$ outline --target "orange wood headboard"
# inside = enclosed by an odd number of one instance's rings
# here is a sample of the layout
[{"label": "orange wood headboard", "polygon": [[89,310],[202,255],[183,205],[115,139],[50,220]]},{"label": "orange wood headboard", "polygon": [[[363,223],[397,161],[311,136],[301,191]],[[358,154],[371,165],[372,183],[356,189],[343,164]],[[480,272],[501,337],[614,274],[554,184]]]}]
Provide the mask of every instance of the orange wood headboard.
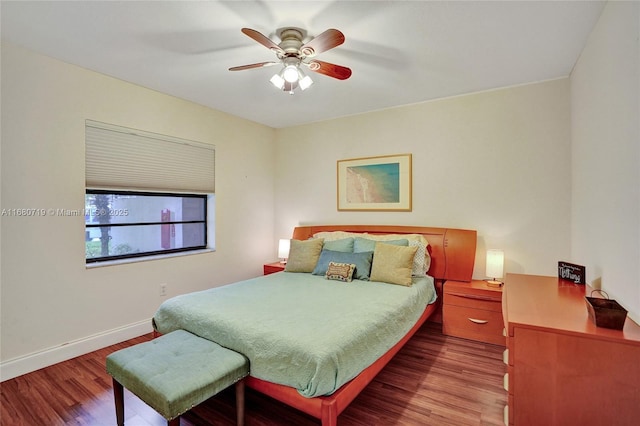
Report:
[{"label": "orange wood headboard", "polygon": [[431,258],[431,266],[428,273],[436,279],[441,280],[471,281],[473,272],[476,250],[477,232],[473,230],[411,226],[375,225],[311,225],[295,227],[293,234],[293,239],[304,240],[310,238],[317,232],[338,231],[377,234],[423,234],[429,243],[429,251]]}]

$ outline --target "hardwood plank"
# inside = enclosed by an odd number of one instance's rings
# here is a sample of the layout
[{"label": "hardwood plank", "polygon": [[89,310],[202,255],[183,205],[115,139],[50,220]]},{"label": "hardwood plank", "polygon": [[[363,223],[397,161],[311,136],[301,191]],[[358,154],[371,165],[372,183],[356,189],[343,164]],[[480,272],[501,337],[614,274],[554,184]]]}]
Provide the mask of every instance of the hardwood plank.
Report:
[{"label": "hardwood plank", "polygon": [[[338,418],[339,426],[392,425],[403,426],[426,425],[502,425],[503,411],[507,395],[502,386],[502,378],[506,369],[502,361],[503,347],[442,335],[440,324],[427,322],[387,366]],[[115,424],[115,411],[110,377],[105,370],[105,357],[113,351],[152,339],[149,334],[22,376],[3,382],[0,386],[0,426],[34,426],[77,425],[110,426]],[[251,390],[246,389],[246,424],[252,426],[319,426],[318,420]],[[205,425],[228,426],[235,425],[235,392],[231,387],[185,414],[181,422],[181,426],[200,426]],[[161,416],[125,389],[125,425],[130,426],[163,426],[167,423]]]}]

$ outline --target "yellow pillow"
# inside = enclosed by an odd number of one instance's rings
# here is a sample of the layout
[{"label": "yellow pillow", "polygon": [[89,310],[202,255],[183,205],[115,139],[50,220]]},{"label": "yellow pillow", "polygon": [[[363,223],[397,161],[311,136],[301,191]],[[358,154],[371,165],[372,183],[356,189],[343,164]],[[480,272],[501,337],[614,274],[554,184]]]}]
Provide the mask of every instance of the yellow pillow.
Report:
[{"label": "yellow pillow", "polygon": [[412,285],[412,271],[414,256],[419,247],[415,246],[398,246],[380,242],[375,247],[370,280],[408,286]]},{"label": "yellow pillow", "polygon": [[290,250],[288,259],[285,268],[285,272],[313,272],[323,247],[323,239],[296,240],[292,239],[290,242]]}]

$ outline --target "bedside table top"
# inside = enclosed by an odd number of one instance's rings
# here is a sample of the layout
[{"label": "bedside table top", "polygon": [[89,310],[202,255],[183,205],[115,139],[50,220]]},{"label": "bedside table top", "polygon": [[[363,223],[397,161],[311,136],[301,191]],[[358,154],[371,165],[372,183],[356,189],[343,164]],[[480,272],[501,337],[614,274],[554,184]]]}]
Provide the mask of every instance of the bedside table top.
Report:
[{"label": "bedside table top", "polygon": [[273,263],[264,264],[263,267],[263,274],[266,275],[273,273],[280,272],[285,270],[286,264],[278,262],[271,262]]}]

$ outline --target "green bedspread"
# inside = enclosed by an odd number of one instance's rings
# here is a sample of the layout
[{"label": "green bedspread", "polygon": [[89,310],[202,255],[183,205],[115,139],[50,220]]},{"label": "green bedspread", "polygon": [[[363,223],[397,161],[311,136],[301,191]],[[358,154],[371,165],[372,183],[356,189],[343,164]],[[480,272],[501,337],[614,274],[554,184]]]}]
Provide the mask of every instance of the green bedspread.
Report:
[{"label": "green bedspread", "polygon": [[304,273],[281,272],[207,290],[178,296],[165,301],[154,315],[154,327],[162,333],[183,329],[243,354],[250,360],[251,376],[296,388],[303,396],[310,397],[330,394],[370,365],[403,337],[415,323],[427,305],[436,299],[432,277],[414,278],[412,287],[408,287],[369,281],[353,281],[349,283],[327,280],[323,277]]}]

